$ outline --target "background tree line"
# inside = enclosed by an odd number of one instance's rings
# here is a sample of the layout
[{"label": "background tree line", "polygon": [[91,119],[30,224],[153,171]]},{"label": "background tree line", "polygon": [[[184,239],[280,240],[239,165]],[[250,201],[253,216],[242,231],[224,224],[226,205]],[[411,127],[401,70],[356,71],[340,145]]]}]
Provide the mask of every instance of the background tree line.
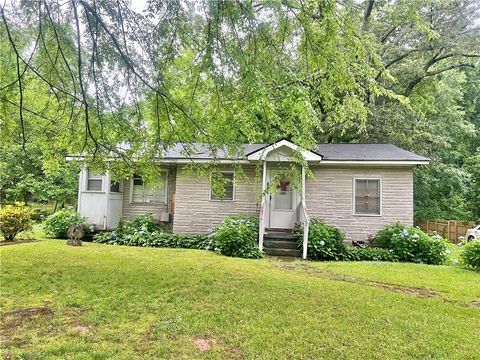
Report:
[{"label": "background tree line", "polygon": [[213,149],[225,146],[233,153],[242,142],[268,142],[286,136],[307,149],[317,142],[389,142],[432,158],[432,164],[415,170],[415,216],[420,219],[431,218],[480,219],[480,74],[478,68],[480,53],[480,10],[476,0],[417,0],[405,1],[367,0],[362,2],[350,0],[216,1],[173,0],[166,2],[148,1],[143,11],[133,11],[128,2],[119,0],[73,0],[65,2],[40,0],[17,2],[1,7],[0,48],[1,191],[5,199],[73,199],[75,192],[75,170],[64,161],[67,154],[84,154],[88,163],[101,169],[109,157],[116,156],[122,159],[112,170],[118,177],[136,171],[156,173],[151,160],[160,156],[166,147],[175,143],[205,142]]}]

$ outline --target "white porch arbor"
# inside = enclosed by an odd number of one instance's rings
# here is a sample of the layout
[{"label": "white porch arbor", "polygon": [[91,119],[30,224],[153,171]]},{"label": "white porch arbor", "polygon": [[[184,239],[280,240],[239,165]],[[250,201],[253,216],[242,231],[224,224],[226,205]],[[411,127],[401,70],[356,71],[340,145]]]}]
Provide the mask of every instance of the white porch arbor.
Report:
[{"label": "white porch arbor", "polygon": [[[322,155],[315,152],[303,149],[285,139],[281,140],[247,155],[248,160],[253,162],[258,161],[262,162],[263,169],[262,186],[262,196],[259,217],[259,247],[262,252],[266,227],[271,225],[272,219],[271,195],[267,193],[271,169],[268,167],[274,165],[278,166],[290,164],[294,161],[294,157],[301,157],[306,163],[318,164],[322,159]],[[303,247],[302,258],[306,260],[307,254],[309,226],[310,221],[307,210],[305,192],[305,166],[301,165],[301,191],[296,194],[298,201],[295,202],[296,206],[295,212],[297,221],[300,221],[303,227]],[[267,222],[267,209],[268,207],[269,217]]]}]

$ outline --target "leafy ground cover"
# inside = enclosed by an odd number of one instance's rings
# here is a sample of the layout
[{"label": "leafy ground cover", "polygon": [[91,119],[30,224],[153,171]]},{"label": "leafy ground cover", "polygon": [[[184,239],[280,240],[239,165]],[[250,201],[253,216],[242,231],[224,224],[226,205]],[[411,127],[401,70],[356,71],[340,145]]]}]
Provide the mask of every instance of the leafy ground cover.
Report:
[{"label": "leafy ground cover", "polygon": [[269,259],[253,260],[230,258],[199,250],[163,249],[114,246],[86,243],[81,247],[67,247],[64,240],[45,240],[0,247],[1,265],[1,357],[6,358],[93,358],[97,359],[166,358],[178,359],[185,358],[264,358],[271,359],[294,358],[419,358],[473,359],[478,357],[480,318],[480,274],[453,266],[435,266],[412,264],[371,262],[286,262]]}]

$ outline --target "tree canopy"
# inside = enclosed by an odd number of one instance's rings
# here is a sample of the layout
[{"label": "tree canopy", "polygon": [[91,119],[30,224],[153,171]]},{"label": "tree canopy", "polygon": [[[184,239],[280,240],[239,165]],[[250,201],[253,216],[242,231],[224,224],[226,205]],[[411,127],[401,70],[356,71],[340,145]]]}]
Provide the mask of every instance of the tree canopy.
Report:
[{"label": "tree canopy", "polygon": [[151,159],[161,157],[163,150],[174,143],[207,142],[213,149],[226,146],[233,152],[240,143],[267,142],[286,137],[307,149],[317,142],[390,142],[430,157],[433,164],[415,171],[417,218],[450,217],[469,219],[480,217],[478,193],[479,140],[480,36],[479,3],[474,0],[363,0],[266,0],[262,1],[174,0],[163,2],[148,1],[143,11],[134,11],[127,0],[17,1],[1,7],[0,46],[0,89],[2,140],[2,167],[8,167],[13,154],[27,166],[37,163],[44,175],[54,176],[64,169],[63,161],[67,153],[86,155],[88,162],[101,167],[112,154],[122,159],[123,172],[139,166],[148,168]]}]

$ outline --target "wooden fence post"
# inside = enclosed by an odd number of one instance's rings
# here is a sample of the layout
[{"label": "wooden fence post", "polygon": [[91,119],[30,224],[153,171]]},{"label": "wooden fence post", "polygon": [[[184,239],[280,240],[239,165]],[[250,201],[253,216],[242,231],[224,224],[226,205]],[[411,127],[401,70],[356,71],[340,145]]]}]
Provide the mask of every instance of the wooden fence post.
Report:
[{"label": "wooden fence post", "polygon": [[427,220],[426,223],[426,232],[428,235],[429,229],[429,220]]}]

